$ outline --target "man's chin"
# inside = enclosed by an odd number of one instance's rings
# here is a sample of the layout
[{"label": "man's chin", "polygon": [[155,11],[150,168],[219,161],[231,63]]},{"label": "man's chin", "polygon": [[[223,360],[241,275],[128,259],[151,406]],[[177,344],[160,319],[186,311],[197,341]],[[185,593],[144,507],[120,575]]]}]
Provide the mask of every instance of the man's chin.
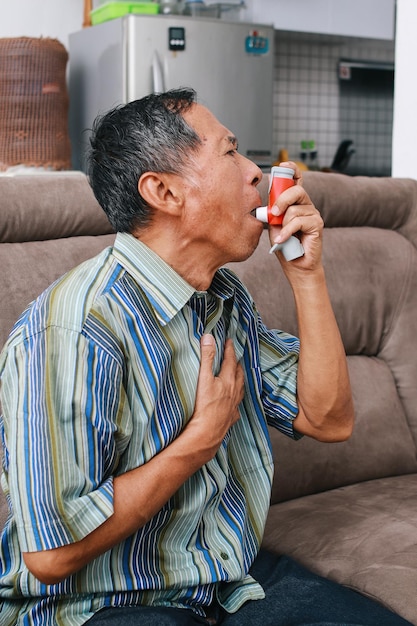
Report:
[{"label": "man's chin", "polygon": [[241,246],[239,250],[229,262],[242,262],[248,259],[255,251],[258,246],[263,231],[262,229],[258,236],[250,242],[248,242],[246,246]]}]

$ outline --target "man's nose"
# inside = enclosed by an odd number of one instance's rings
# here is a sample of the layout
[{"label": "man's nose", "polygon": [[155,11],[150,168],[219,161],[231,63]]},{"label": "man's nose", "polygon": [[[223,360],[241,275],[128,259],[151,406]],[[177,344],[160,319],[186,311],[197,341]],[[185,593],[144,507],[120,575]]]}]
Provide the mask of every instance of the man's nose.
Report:
[{"label": "man's nose", "polygon": [[252,176],[252,185],[256,186],[261,180],[263,176],[262,170],[254,163],[252,163],[252,166],[254,166],[254,170]]},{"label": "man's nose", "polygon": [[250,181],[251,179],[251,184],[256,186],[261,180],[263,175],[261,170],[254,162],[244,155],[240,154],[240,155],[244,161],[244,166],[248,168],[248,174]]}]

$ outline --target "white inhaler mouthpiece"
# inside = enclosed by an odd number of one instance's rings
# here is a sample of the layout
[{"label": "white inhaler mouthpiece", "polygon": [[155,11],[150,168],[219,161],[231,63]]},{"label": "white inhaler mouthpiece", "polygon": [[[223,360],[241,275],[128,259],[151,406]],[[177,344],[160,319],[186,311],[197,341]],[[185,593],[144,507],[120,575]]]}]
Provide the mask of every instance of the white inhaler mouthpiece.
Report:
[{"label": "white inhaler mouthpiece", "polygon": [[[258,207],[255,212],[255,217],[262,222],[274,225],[280,225],[284,216],[276,216],[272,214],[271,209],[281,192],[295,184],[293,178],[295,172],[292,168],[276,166],[271,169],[269,188],[269,202],[267,206]],[[274,244],[269,252],[271,254],[278,250],[282,251],[283,256],[288,262],[304,255],[304,250],[302,245],[298,238],[294,236],[290,236],[288,240],[280,244]]]}]

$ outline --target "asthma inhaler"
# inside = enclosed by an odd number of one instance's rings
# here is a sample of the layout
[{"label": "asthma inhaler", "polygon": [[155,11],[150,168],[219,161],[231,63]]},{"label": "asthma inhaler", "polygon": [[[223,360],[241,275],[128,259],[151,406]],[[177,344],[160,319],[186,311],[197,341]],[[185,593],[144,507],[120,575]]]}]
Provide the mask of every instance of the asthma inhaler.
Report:
[{"label": "asthma inhaler", "polygon": [[[294,169],[281,166],[274,166],[271,170],[269,188],[269,198],[268,205],[257,208],[255,214],[256,218],[265,223],[272,225],[281,225],[283,220],[283,215],[276,216],[272,214],[271,210],[279,196],[282,192],[295,184],[294,179]],[[303,246],[297,237],[291,236],[288,240],[280,244],[275,244],[269,251],[271,254],[277,250],[281,250],[286,260],[290,261],[303,256],[304,252]]]}]

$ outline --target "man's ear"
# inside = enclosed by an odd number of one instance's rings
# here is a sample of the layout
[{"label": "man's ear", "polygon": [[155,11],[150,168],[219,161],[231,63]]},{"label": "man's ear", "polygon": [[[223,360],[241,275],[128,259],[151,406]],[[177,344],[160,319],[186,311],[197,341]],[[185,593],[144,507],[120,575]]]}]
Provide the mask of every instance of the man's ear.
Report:
[{"label": "man's ear", "polygon": [[175,214],[177,214],[182,204],[182,195],[180,191],[178,176],[169,173],[145,172],[140,178],[138,182],[138,190],[140,194],[150,207],[154,209]]}]

